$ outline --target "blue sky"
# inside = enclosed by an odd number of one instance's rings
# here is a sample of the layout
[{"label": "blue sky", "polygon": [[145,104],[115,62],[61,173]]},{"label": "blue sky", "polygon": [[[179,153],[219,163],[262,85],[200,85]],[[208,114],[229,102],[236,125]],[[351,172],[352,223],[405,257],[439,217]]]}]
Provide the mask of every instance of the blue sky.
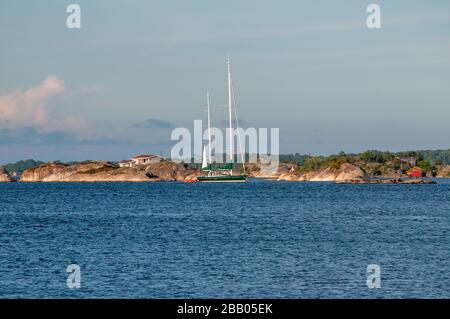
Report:
[{"label": "blue sky", "polygon": [[[220,107],[225,104],[225,63],[227,54],[231,54],[239,117],[250,127],[280,127],[280,151],[319,154],[362,151],[367,149],[394,150],[450,148],[450,2],[446,1],[217,1],[12,1],[0,0],[0,163],[29,158],[46,160],[121,159],[140,153],[170,154],[170,133],[172,128],[180,126],[192,128],[194,119],[204,118],[206,87],[210,90],[216,116],[221,114]],[[82,16],[82,29],[72,31],[66,27],[66,6],[71,3],[80,4]],[[370,30],[366,27],[366,6],[375,2],[381,6],[382,29]]]}]

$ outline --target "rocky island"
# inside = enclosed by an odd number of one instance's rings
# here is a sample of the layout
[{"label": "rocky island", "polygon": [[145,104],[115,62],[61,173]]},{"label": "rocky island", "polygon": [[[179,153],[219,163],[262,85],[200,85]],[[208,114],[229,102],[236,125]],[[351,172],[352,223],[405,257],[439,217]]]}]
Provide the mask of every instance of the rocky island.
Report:
[{"label": "rocky island", "polygon": [[[195,180],[199,176],[205,174],[198,169],[193,168],[185,164],[176,163],[169,160],[164,160],[159,162],[137,167],[122,167],[107,161],[90,161],[74,164],[67,164],[59,162],[49,162],[24,170],[19,182],[150,182]],[[277,171],[272,173],[264,173],[259,163],[251,163],[246,165],[247,177],[280,181],[313,182],[333,182],[341,184],[416,184],[435,183],[429,179],[406,179],[396,178],[390,179],[372,178],[360,167],[346,162],[338,165],[325,166],[316,170],[302,171],[297,164],[280,163]],[[10,182],[15,181],[5,169],[0,168],[0,182]],[[442,174],[448,174],[447,170],[443,170]]]},{"label": "rocky island", "polygon": [[319,170],[304,172],[306,173],[296,172],[293,173],[289,172],[281,175],[277,180],[292,181],[330,181],[334,182],[353,181],[368,180],[369,178],[365,172],[361,168],[348,163],[343,163],[337,168],[329,166]]},{"label": "rocky island", "polygon": [[295,172],[290,172],[282,174],[278,179],[280,181],[299,181],[322,182],[334,182],[337,184],[433,184],[437,183],[430,179],[425,179],[409,178],[405,179],[397,178],[392,179],[374,178],[370,178],[366,172],[360,167],[347,163],[341,163],[338,168],[330,166],[314,171],[309,171],[305,173]]},{"label": "rocky island", "polygon": [[441,178],[450,178],[450,165],[439,165],[437,168],[437,172],[436,177]]},{"label": "rocky island", "polygon": [[[311,182],[332,182],[342,184],[423,184],[433,183],[432,178],[450,178],[450,150],[440,151],[426,151],[395,153],[374,151],[368,151],[358,154],[346,154],[341,151],[338,155],[324,156],[316,156],[296,154],[286,155],[281,155],[277,171],[273,172],[264,169],[263,163],[245,163],[247,177],[280,181]],[[207,173],[201,171],[198,164],[187,164],[179,163],[154,155],[141,155],[116,163],[102,160],[67,163],[63,163],[58,161],[45,163],[31,159],[14,163],[6,164],[0,168],[0,182],[12,182],[18,180],[22,182],[145,182],[168,181],[195,181],[197,177]]]},{"label": "rocky island", "polygon": [[13,182],[14,180],[6,169],[2,167],[0,167],[0,182]]},{"label": "rocky island", "polygon": [[181,164],[166,160],[158,163],[155,163],[140,167],[120,167],[108,161],[92,161],[71,165],[53,162],[45,163],[35,168],[27,169],[22,175],[20,181],[23,182],[140,182],[163,181],[182,181],[187,178],[192,178],[198,172]]}]

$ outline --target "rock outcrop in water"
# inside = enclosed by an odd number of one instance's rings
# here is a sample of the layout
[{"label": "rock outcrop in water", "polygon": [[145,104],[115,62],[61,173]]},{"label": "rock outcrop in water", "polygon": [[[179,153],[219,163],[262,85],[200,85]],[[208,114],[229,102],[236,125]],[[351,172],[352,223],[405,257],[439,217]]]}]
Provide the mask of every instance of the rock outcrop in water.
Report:
[{"label": "rock outcrop in water", "polygon": [[0,167],[0,182],[13,182],[14,180],[8,172],[2,167]]},{"label": "rock outcrop in water", "polygon": [[338,184],[435,184],[436,182],[430,179],[402,179],[398,178],[390,179],[370,179],[363,169],[357,166],[347,163],[342,163],[338,169],[329,166],[317,171],[312,171],[304,173],[296,172],[291,172],[283,174],[277,179],[280,181],[301,181],[334,182]]},{"label": "rock outcrop in water", "polygon": [[316,171],[312,171],[304,173],[296,172],[289,172],[281,175],[278,179],[280,181],[331,181],[335,182],[350,181],[363,181],[369,179],[367,175],[361,168],[351,164],[347,163],[342,163],[338,169],[333,167],[328,166],[323,169]]},{"label": "rock outcrop in water", "polygon": [[183,165],[168,161],[164,161],[143,167],[130,168],[126,167],[121,168],[107,161],[93,161],[72,165],[51,162],[40,165],[39,167],[26,170],[22,175],[20,182],[125,182],[171,181],[182,180],[196,174],[195,170],[187,168]]},{"label": "rock outcrop in water", "polygon": [[[190,167],[167,160],[141,167],[121,167],[106,161],[93,161],[72,165],[56,162],[45,163],[35,168],[27,169],[21,176],[20,182],[121,182],[125,181],[134,182],[169,181],[175,181],[194,180],[205,173]],[[415,183],[422,184],[431,182],[426,180],[401,180],[397,178],[391,179],[369,179],[364,170],[355,165],[344,163],[337,168],[329,166],[316,171],[298,172],[298,166],[294,164],[281,163],[277,172],[266,174],[261,169],[260,164],[246,164],[248,177],[274,179],[281,181],[324,181],[342,183],[365,184],[369,183],[375,184],[396,183],[394,184]],[[0,168],[0,182],[8,182],[15,181],[5,169]],[[439,172],[438,177],[448,177],[450,166],[443,166]]]},{"label": "rock outcrop in water", "polygon": [[201,172],[182,164],[166,160],[161,162],[151,164],[146,167],[145,171],[148,176],[152,178],[157,178],[164,181],[179,181],[190,180],[194,179],[201,174]]},{"label": "rock outcrop in water", "polygon": [[246,168],[247,176],[251,178],[274,179],[278,179],[281,175],[289,173],[291,170],[296,171],[298,170],[298,165],[296,164],[284,163],[280,163],[276,172],[270,172],[268,165],[266,170],[264,164],[258,163],[247,163]]},{"label": "rock outcrop in water", "polygon": [[438,168],[437,172],[436,177],[441,178],[450,178],[450,165],[439,165]]}]

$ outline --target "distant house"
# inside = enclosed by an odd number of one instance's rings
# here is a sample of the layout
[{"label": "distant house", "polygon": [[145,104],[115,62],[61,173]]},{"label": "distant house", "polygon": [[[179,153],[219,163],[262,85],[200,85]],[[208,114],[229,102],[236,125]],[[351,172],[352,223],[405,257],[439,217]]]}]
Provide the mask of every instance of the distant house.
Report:
[{"label": "distant house", "polygon": [[164,158],[160,156],[151,154],[147,154],[145,155],[138,155],[133,157],[128,160],[126,160],[119,162],[119,166],[122,167],[132,167],[148,165],[154,163],[160,162],[160,161],[164,160]]},{"label": "distant house", "polygon": [[421,168],[417,166],[415,166],[406,172],[407,175],[411,177],[421,177],[423,176],[423,172]]},{"label": "distant house", "polygon": [[399,158],[400,162],[407,164],[411,166],[416,166],[417,164],[417,158],[415,157],[401,157]]},{"label": "distant house", "polygon": [[124,160],[118,163],[119,165],[119,167],[132,167],[133,161],[131,160]]},{"label": "distant house", "polygon": [[146,165],[159,162],[163,160],[164,158],[160,156],[156,155],[153,155],[149,154],[150,155],[139,155],[132,158],[130,159],[133,161],[133,165]]}]

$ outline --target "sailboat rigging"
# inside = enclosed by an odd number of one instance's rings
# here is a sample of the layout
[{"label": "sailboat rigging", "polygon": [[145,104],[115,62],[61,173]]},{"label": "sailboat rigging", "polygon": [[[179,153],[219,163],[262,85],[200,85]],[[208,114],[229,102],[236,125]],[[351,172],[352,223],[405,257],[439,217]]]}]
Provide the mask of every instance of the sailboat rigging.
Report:
[{"label": "sailboat rigging", "polygon": [[202,167],[202,171],[209,173],[205,176],[201,176],[197,177],[197,180],[203,182],[245,182],[246,180],[244,160],[240,138],[238,133],[238,141],[242,157],[242,161],[244,168],[244,174],[235,174],[233,171],[234,154],[233,135],[233,124],[232,120],[233,112],[233,105],[234,107],[234,113],[236,121],[236,126],[238,127],[237,113],[236,109],[234,92],[232,84],[231,71],[231,64],[228,56],[227,65],[228,102],[229,128],[229,150],[228,155],[229,157],[226,164],[221,167],[213,167],[211,149],[211,126],[210,103],[210,95],[208,90],[207,93],[207,103],[208,125],[208,145],[203,147]]}]

